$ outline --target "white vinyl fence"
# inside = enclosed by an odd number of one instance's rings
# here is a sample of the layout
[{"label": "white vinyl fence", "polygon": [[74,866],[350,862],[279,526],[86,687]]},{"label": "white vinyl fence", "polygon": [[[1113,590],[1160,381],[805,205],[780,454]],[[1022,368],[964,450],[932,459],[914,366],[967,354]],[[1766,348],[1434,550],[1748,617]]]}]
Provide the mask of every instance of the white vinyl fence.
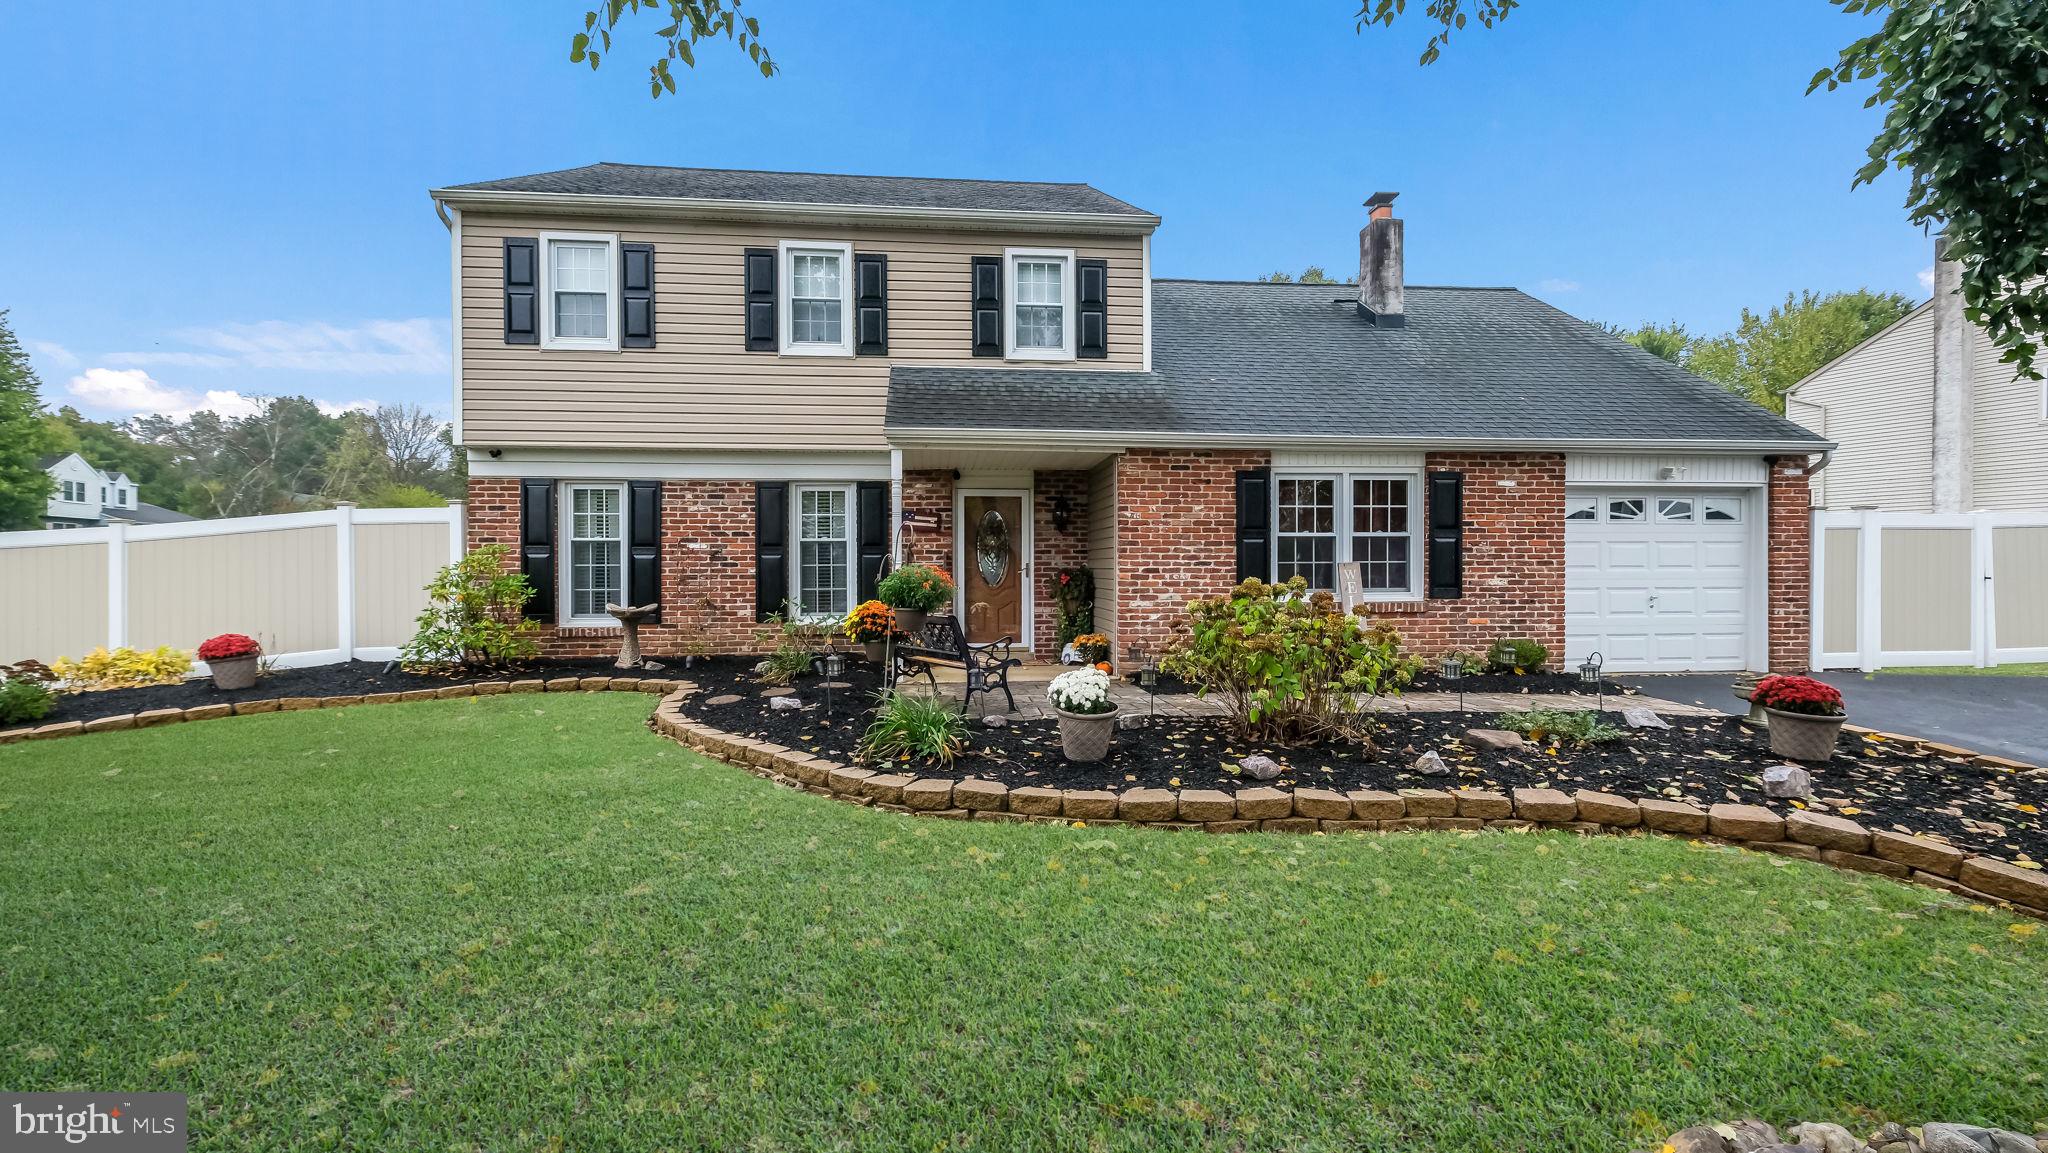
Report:
[{"label": "white vinyl fence", "polygon": [[282,668],[392,658],[411,635],[429,583],[441,567],[463,556],[463,512],[459,501],[442,508],[360,509],[347,505],[324,511],[154,525],[0,533],[0,663],[80,656],[99,646],[151,648],[166,644],[191,651],[210,636],[231,632],[251,635]]},{"label": "white vinyl fence", "polygon": [[2009,663],[2048,660],[2048,511],[1959,513],[1815,512],[1812,542],[1813,665],[1822,669],[1950,665],[1986,667]]}]

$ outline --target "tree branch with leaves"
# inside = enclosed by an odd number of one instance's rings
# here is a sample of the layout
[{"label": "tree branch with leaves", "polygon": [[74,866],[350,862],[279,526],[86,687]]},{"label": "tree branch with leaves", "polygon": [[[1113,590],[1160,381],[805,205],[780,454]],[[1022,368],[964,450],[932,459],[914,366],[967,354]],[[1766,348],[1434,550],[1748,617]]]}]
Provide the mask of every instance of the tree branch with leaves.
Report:
[{"label": "tree branch with leaves", "polygon": [[642,9],[660,14],[665,8],[669,23],[655,32],[664,44],[665,52],[649,67],[651,97],[676,93],[676,83],[669,63],[675,60],[692,69],[696,64],[695,46],[701,41],[720,36],[735,42],[764,77],[772,77],[779,70],[761,42],[758,20],[740,14],[742,0],[607,0],[602,8],[584,13],[583,29],[572,36],[570,61],[588,64],[593,71],[599,68],[602,58],[612,51],[613,36],[623,18],[638,14]]}]

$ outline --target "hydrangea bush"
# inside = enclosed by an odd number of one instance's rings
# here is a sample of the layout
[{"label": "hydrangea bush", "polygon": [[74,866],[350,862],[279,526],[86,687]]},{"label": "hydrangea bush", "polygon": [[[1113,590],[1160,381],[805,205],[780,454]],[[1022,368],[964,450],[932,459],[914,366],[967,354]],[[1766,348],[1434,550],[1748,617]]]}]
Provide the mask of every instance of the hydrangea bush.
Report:
[{"label": "hydrangea bush", "polygon": [[1060,674],[1050,682],[1047,692],[1049,701],[1056,707],[1066,712],[1083,715],[1095,715],[1112,711],[1116,707],[1109,698],[1110,680],[1108,674],[1094,667],[1087,667]]}]

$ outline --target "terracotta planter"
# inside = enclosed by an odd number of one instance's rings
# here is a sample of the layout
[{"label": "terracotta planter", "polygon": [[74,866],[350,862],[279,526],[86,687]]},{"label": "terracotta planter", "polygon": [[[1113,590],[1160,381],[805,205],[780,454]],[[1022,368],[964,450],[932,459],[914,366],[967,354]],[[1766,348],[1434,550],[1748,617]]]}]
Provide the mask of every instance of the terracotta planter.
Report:
[{"label": "terracotta planter", "polygon": [[1102,761],[1108,754],[1114,731],[1117,710],[1113,707],[1107,712],[1096,714],[1078,714],[1054,707],[1057,715],[1063,754],[1068,761],[1078,763],[1092,763]]},{"label": "terracotta planter", "polygon": [[900,608],[892,608],[898,631],[907,635],[916,636],[923,629],[929,614],[923,611]]},{"label": "terracotta planter", "polygon": [[247,656],[223,659],[207,662],[215,688],[229,691],[249,688],[254,685],[259,670],[260,656],[252,654]]},{"label": "terracotta planter", "polygon": [[1846,721],[1846,716],[1818,716],[1765,708],[1768,718],[1769,745],[1773,753],[1789,759],[1810,762],[1823,762],[1831,760],[1839,733]]},{"label": "terracotta planter", "polygon": [[880,665],[886,658],[887,641],[869,641],[861,643],[863,654],[868,662]]}]

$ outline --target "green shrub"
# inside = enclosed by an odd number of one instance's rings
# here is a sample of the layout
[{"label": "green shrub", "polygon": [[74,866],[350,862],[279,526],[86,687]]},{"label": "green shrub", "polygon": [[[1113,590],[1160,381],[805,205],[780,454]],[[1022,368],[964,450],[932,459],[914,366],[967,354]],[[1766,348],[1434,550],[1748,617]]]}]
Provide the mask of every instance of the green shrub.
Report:
[{"label": "green shrub", "polygon": [[488,544],[474,550],[454,564],[443,567],[426,589],[430,601],[417,619],[415,637],[400,651],[404,666],[415,669],[463,665],[507,663],[531,659],[537,655],[536,625],[524,617],[524,606],[534,592],[523,574],[509,567],[514,551],[504,544]]},{"label": "green shrub", "polygon": [[1488,651],[1486,663],[1488,670],[1496,672],[1511,672],[1517,674],[1541,671],[1549,660],[1548,648],[1532,639],[1502,637],[1493,642]]},{"label": "green shrub", "polygon": [[0,725],[13,725],[40,720],[49,714],[54,702],[53,694],[45,684],[27,677],[9,677],[0,683]]},{"label": "green shrub", "polygon": [[1359,694],[1394,694],[1418,666],[1399,655],[1400,635],[1387,625],[1368,627],[1359,617],[1342,612],[1330,592],[1308,593],[1305,582],[1298,576],[1282,587],[1249,578],[1227,595],[1191,601],[1187,609],[1188,635],[1174,642],[1161,664],[1167,671],[1227,699],[1234,728],[1245,738],[1279,742],[1307,740],[1333,734],[1361,736]]},{"label": "green shrub", "polygon": [[1588,710],[1565,710],[1546,708],[1535,708],[1528,710],[1503,713],[1499,718],[1499,726],[1519,733],[1538,743],[1553,739],[1576,746],[1583,746],[1615,740],[1624,735],[1623,730],[1603,721],[1598,713]]},{"label": "green shrub", "polygon": [[953,602],[954,586],[949,575],[936,567],[915,563],[900,566],[881,578],[876,587],[876,597],[892,608],[933,613]]},{"label": "green shrub", "polygon": [[943,768],[949,766],[966,745],[967,723],[953,702],[939,696],[919,696],[893,692],[885,695],[861,741],[861,751],[870,759],[888,761],[907,757]]},{"label": "green shrub", "polygon": [[1092,570],[1077,566],[1058,569],[1052,576],[1050,583],[1057,616],[1056,644],[1062,647],[1080,637],[1094,632],[1094,609],[1095,588]]}]

